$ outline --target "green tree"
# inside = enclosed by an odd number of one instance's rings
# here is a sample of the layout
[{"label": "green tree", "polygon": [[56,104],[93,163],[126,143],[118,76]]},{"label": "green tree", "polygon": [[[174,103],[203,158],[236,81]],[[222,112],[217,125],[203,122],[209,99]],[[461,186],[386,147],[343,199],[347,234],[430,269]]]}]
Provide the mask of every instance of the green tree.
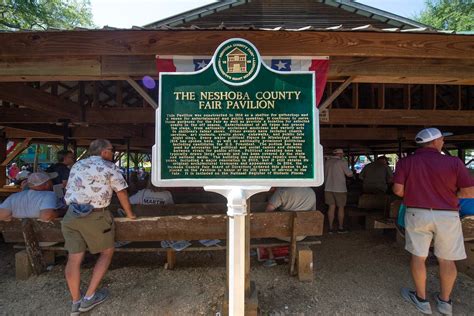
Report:
[{"label": "green tree", "polygon": [[474,31],[474,0],[425,0],[426,7],[415,19],[422,23],[426,24],[438,29],[458,31]]},{"label": "green tree", "polygon": [[90,5],[90,0],[0,0],[0,30],[44,30],[48,28],[69,29],[77,27],[93,27],[92,16]]}]

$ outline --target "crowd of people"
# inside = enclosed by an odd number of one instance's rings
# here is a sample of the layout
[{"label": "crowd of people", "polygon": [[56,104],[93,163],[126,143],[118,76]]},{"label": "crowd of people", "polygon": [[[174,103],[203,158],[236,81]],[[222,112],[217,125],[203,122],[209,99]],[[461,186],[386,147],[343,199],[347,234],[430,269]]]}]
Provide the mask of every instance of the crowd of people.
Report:
[{"label": "crowd of people", "polygon": [[[89,157],[76,162],[72,151],[59,151],[58,162],[49,167],[45,172],[31,172],[25,167],[19,168],[14,163],[8,171],[8,176],[22,184],[24,190],[9,197],[0,205],[0,220],[8,221],[12,218],[37,218],[46,222],[58,217],[63,217],[61,224],[68,256],[65,274],[72,300],[71,314],[75,315],[88,311],[104,301],[108,295],[107,290],[98,286],[107,271],[114,252],[114,222],[109,207],[114,191],[123,210],[123,215],[131,220],[137,218],[132,209],[132,204],[156,205],[174,203],[172,194],[168,191],[155,187],[148,181],[148,186],[129,197],[129,185],[124,178],[123,171],[113,162],[114,148],[108,140],[98,139],[90,143],[88,151]],[[416,141],[420,148],[413,154],[398,161],[394,175],[388,165],[387,157],[379,156],[364,168],[359,176],[362,181],[363,192],[367,194],[388,194],[393,189],[393,193],[402,198],[405,207],[406,237],[406,248],[412,255],[410,266],[415,286],[414,290],[402,288],[402,296],[425,314],[432,313],[426,294],[426,272],[425,263],[431,242],[434,241],[434,252],[440,264],[440,290],[435,299],[439,311],[448,314],[452,311],[451,293],[456,277],[454,261],[466,258],[459,216],[459,198],[472,209],[474,194],[474,181],[460,159],[442,154],[445,135],[435,128],[419,131]],[[343,149],[335,149],[324,165],[324,200],[328,208],[327,215],[330,233],[347,233],[344,222],[347,199],[347,179],[355,176],[345,160]],[[273,188],[265,212],[271,212],[279,210],[308,211],[317,209],[315,191],[311,188]],[[99,254],[89,285],[85,293],[80,292],[80,269],[86,250],[93,254]],[[276,265],[271,249],[267,249],[270,257],[264,264],[268,267]],[[306,236],[298,236],[296,240],[302,240]],[[145,180],[146,175],[142,173],[140,177]],[[137,182],[140,174],[135,172]],[[60,189],[53,192],[53,186]],[[64,192],[63,197],[56,192]]]}]

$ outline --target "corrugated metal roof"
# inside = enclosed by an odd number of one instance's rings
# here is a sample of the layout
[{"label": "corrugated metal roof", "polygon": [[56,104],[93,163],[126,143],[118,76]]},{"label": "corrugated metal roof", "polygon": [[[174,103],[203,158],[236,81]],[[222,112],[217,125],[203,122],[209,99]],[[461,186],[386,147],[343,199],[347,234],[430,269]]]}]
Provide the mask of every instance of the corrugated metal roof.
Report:
[{"label": "corrugated metal roof", "polygon": [[[339,8],[366,17],[392,25],[398,28],[430,28],[430,26],[421,23],[392,13],[349,0],[313,0],[316,2],[323,3],[330,6]],[[145,27],[154,27],[171,26],[175,27],[193,20],[237,6],[247,4],[253,0],[222,0],[217,2],[194,9],[145,25]]]},{"label": "corrugated metal roof", "polygon": [[21,33],[44,32],[85,32],[112,31],[186,31],[190,30],[203,31],[236,30],[247,31],[287,31],[296,32],[300,31],[335,32],[385,32],[392,33],[396,32],[405,33],[441,34],[469,35],[473,36],[474,32],[460,32],[440,30],[436,30],[429,28],[416,28],[404,29],[393,27],[395,28],[378,28],[369,24],[356,27],[346,27],[343,25],[339,25],[323,28],[317,28],[312,26],[308,26],[296,29],[283,26],[272,28],[261,28],[250,25],[245,27],[227,26],[222,22],[218,27],[199,27],[194,25],[183,27],[172,27],[164,25],[159,27],[148,27],[134,26],[131,28],[118,28],[110,26],[105,26],[101,28],[92,29],[80,28],[75,28],[72,30],[65,30],[53,28],[49,28],[46,30],[26,30],[16,31],[0,30],[0,33]]}]

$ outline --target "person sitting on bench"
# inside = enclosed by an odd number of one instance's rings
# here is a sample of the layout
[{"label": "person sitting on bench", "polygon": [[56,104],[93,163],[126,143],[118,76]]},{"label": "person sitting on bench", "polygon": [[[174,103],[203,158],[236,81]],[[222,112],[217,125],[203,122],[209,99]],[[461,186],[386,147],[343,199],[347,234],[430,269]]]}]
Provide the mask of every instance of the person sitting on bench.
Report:
[{"label": "person sitting on bench", "polygon": [[151,180],[148,180],[147,187],[146,189],[139,190],[136,194],[132,195],[129,199],[131,204],[140,205],[163,205],[174,204],[172,196],[170,192],[161,188],[154,186],[151,182]]},{"label": "person sitting on bench", "polygon": [[[276,189],[270,199],[265,211],[270,212],[277,210],[286,211],[312,211],[316,210],[316,197],[315,193],[311,188],[297,187],[287,187]],[[276,264],[271,247],[267,249],[270,258],[263,264],[267,267],[275,266]],[[307,236],[297,236],[296,241],[301,241]],[[284,241],[290,242],[290,238],[283,238],[277,238]]]},{"label": "person sitting on bench", "polygon": [[27,181],[29,188],[29,190],[22,191],[11,195],[0,205],[0,220],[7,221],[11,220],[13,218],[37,218],[43,221],[50,221],[55,218],[60,217],[64,215],[64,210],[61,209],[61,206],[55,193],[51,191],[53,186],[51,179],[56,177],[58,173],[51,173],[51,174],[40,172],[30,174]]}]

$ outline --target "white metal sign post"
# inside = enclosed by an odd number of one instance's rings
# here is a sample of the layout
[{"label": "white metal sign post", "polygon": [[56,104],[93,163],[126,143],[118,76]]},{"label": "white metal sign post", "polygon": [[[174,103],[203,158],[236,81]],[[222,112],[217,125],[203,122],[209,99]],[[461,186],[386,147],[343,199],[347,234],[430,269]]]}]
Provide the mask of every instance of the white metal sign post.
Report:
[{"label": "white metal sign post", "polygon": [[269,190],[271,186],[289,187],[318,186],[323,182],[323,157],[319,137],[319,113],[315,105],[315,74],[311,72],[280,72],[272,69],[263,63],[255,46],[246,40],[237,38],[225,41],[217,49],[210,64],[202,70],[191,73],[160,73],[159,106],[156,112],[156,143],[153,147],[152,181],[155,186],[174,187],[196,186],[224,195],[228,202],[228,244],[229,316],[245,315],[245,259],[249,254],[245,252],[247,201],[253,194]]},{"label": "white metal sign post", "polygon": [[228,208],[227,213],[229,220],[229,238],[228,242],[229,252],[229,287],[228,291],[229,299],[229,315],[244,315],[245,307],[245,256],[247,256],[245,249],[245,216],[247,216],[247,200],[253,195],[260,192],[267,192],[271,187],[257,186],[250,186],[246,187],[234,186],[205,186],[204,190],[218,193],[226,197],[228,202],[227,205]]}]

